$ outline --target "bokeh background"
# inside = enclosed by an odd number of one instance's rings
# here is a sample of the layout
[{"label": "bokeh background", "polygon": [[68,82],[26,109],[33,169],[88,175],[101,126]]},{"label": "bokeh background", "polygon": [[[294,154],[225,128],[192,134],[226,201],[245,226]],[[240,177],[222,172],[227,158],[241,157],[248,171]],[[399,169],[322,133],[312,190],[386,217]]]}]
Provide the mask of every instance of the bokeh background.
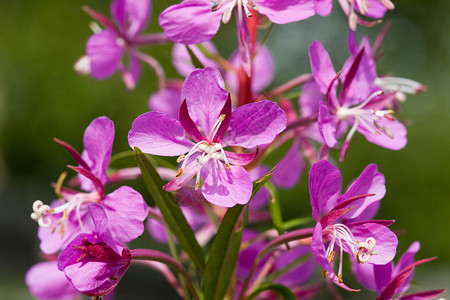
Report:
[{"label": "bokeh background", "polygon": [[[90,0],[80,1],[64,1],[0,0],[0,299],[32,299],[23,280],[26,270],[40,259],[38,252],[37,225],[29,218],[32,203],[38,198],[48,203],[55,196],[51,185],[73,160],[63,149],[51,140],[55,136],[70,143],[77,149],[82,149],[82,137],[85,127],[96,117],[106,115],[115,122],[116,134],[113,153],[128,150],[127,133],[133,120],[147,109],[147,98],[156,88],[156,77],[151,69],[144,67],[143,75],[136,89],[131,92],[126,90],[118,74],[105,81],[98,81],[77,75],[71,66],[84,52],[85,42],[91,34],[88,24],[92,19],[80,9],[86,4],[108,15],[109,1]],[[400,233],[398,251],[403,252],[413,241],[420,240],[422,247],[416,258],[439,256],[438,260],[418,268],[411,291],[436,288],[450,288],[450,161],[448,157],[450,152],[450,35],[450,2],[439,0],[396,0],[396,10],[386,14],[394,23],[382,47],[386,52],[378,65],[378,72],[418,80],[428,86],[428,92],[419,96],[409,96],[400,117],[408,126],[409,143],[405,149],[397,152],[386,150],[369,143],[359,135],[353,139],[345,162],[339,165],[343,173],[345,183],[356,177],[368,163],[376,163],[386,178],[387,194],[382,202],[379,218],[395,219],[396,223],[391,227]],[[317,16],[303,22],[275,27],[267,42],[275,58],[277,71],[272,88],[293,77],[309,71],[308,47],[313,40],[320,40],[329,52],[336,68],[342,65],[348,55],[346,46],[347,20],[335,0],[334,12],[328,19]],[[125,277],[118,291],[118,299],[172,299],[174,295],[169,286],[155,273],[134,267]],[[307,191],[307,174],[303,176],[295,191],[281,191],[284,217],[305,216],[310,215],[309,198]],[[228,57],[237,46],[234,24],[223,26],[214,40],[224,58]],[[162,63],[169,77],[179,77],[171,65],[170,44],[144,49]],[[156,17],[162,10],[177,1],[153,0],[153,16],[148,32],[162,31]],[[368,29],[359,27],[357,33],[359,38],[366,34],[374,38],[382,26]],[[364,296],[353,295],[357,300]]]}]

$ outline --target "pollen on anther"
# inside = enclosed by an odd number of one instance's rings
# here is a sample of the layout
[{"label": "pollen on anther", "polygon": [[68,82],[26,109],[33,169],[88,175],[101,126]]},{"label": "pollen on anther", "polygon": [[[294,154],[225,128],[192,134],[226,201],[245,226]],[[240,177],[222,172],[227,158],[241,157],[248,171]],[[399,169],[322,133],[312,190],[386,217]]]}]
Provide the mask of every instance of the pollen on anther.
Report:
[{"label": "pollen on anther", "polygon": [[332,251],[328,257],[328,261],[330,264],[333,260],[335,256],[335,251]]},{"label": "pollen on anther", "polygon": [[176,175],[175,176],[176,178],[180,177],[183,173],[183,168],[179,168]]},{"label": "pollen on anther", "polygon": [[231,171],[231,167],[230,164],[226,163],[225,165],[227,169]]},{"label": "pollen on anther", "polygon": [[226,114],[222,114],[219,116],[219,120],[222,122],[225,120],[226,116]]},{"label": "pollen on anther", "polygon": [[182,162],[185,158],[185,155],[183,154],[181,155],[177,158],[177,163],[178,163]]},{"label": "pollen on anther", "polygon": [[198,190],[200,186],[200,184],[201,183],[197,182],[195,184],[195,190]]},{"label": "pollen on anther", "polygon": [[338,281],[341,283],[343,283],[343,274],[339,274],[338,277]]},{"label": "pollen on anther", "polygon": [[326,278],[327,276],[327,271],[324,269],[322,269],[322,274],[323,278]]}]

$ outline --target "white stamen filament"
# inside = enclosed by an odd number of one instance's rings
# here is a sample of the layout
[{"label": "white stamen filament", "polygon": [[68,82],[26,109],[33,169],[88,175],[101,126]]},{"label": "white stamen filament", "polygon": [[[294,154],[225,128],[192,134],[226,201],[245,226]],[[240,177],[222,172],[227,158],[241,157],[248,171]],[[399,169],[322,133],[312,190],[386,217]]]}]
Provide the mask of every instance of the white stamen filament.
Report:
[{"label": "white stamen filament", "polygon": [[376,240],[372,237],[367,238],[365,242],[357,242],[350,229],[346,226],[342,224],[332,224],[327,227],[323,232],[324,238],[329,239],[330,242],[326,250],[325,254],[328,259],[330,264],[334,259],[335,255],[334,248],[335,245],[338,245],[340,249],[339,248],[338,279],[342,282],[343,255],[344,247],[344,242],[347,246],[346,249],[350,250],[352,255],[356,258],[358,263],[363,263],[369,261],[372,255],[377,255],[378,251],[373,249],[376,245]]},{"label": "white stamen filament", "polygon": [[237,7],[238,14],[238,18],[242,19],[243,15],[244,15],[242,9],[244,10],[246,17],[250,17],[253,15],[250,10],[251,9],[258,10],[257,6],[254,0],[223,0],[221,1],[210,1],[213,3],[210,9],[214,12],[225,6],[225,8],[222,17],[222,21],[224,24],[228,23],[231,17],[234,7]]},{"label": "white stamen filament", "polygon": [[377,77],[374,82],[377,86],[381,87],[384,91],[388,93],[395,92],[401,92],[411,94],[416,94],[419,92],[427,90],[425,86],[418,82],[410,79],[397,77]]}]

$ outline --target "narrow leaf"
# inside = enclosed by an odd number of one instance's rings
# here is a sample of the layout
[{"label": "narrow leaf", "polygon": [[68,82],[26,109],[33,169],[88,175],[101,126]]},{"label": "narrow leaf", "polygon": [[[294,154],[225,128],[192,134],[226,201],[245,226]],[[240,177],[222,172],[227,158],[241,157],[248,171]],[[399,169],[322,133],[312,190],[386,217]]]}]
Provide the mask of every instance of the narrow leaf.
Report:
[{"label": "narrow leaf", "polygon": [[236,232],[236,230],[241,213],[244,207],[243,205],[236,205],[228,210],[221,222],[216,235],[212,244],[204,276],[204,299],[213,300],[222,300],[227,292],[230,281],[235,268],[241,242],[242,230]]},{"label": "narrow leaf", "polygon": [[171,231],[177,238],[181,247],[185,250],[201,273],[203,273],[205,269],[205,262],[203,252],[195,237],[193,230],[189,225],[173,195],[162,189],[163,183],[159,175],[146,156],[141,150],[135,147],[135,155],[137,164],[141,170],[142,176],[149,192],[164,218]]},{"label": "narrow leaf", "polygon": [[269,182],[266,182],[266,187],[269,191],[270,196],[269,203],[269,208],[271,213],[272,219],[273,224],[279,235],[283,234],[285,231],[283,225],[283,219],[282,221],[280,202],[279,198],[278,193],[274,185]]}]

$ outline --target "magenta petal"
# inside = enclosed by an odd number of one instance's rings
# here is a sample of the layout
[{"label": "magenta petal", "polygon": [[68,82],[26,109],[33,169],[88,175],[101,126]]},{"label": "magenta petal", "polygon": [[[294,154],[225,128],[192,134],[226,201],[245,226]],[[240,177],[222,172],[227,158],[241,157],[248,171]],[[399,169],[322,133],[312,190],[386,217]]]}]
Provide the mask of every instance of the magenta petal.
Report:
[{"label": "magenta petal", "polygon": [[190,117],[186,103],[186,99],[185,98],[181,104],[179,111],[179,116],[178,118],[180,123],[186,132],[196,143],[205,140],[205,137],[201,134],[196,125]]},{"label": "magenta petal", "polygon": [[[352,259],[351,262],[352,272],[357,280],[365,287],[370,290],[376,292],[377,288],[375,280],[374,269],[375,265],[369,264],[368,263],[358,264],[355,259]],[[389,276],[388,279],[390,278]]]},{"label": "magenta petal", "polygon": [[168,87],[164,89],[153,93],[150,97],[148,103],[148,107],[152,110],[167,114],[170,118],[177,119],[178,117],[179,109],[181,101],[181,89],[176,87]]},{"label": "magenta petal", "polygon": [[279,283],[290,287],[299,286],[308,281],[313,275],[316,268],[316,263],[312,257],[306,257],[310,255],[311,248],[307,246],[300,246],[292,249],[283,253],[278,257],[276,262],[274,266],[274,271],[280,270],[282,268],[287,266],[302,257],[304,257],[306,261],[302,262],[284,274],[274,280],[275,283]]},{"label": "magenta petal", "polygon": [[[251,153],[238,153],[225,151],[225,153],[229,162],[233,165],[244,166],[250,163],[256,156],[258,152],[258,150],[255,151]],[[264,175],[263,173],[261,176]]]},{"label": "magenta petal", "polygon": [[312,208],[312,215],[317,223],[321,218],[321,212],[325,207],[327,201],[340,191],[341,185],[341,176],[339,170],[334,166],[326,160],[322,160],[312,166],[310,171],[309,178],[309,184],[310,200]]},{"label": "magenta petal", "polygon": [[126,33],[128,37],[132,37],[140,33],[144,30],[148,23],[150,11],[150,0],[135,0],[131,1],[123,0],[114,0],[111,6],[111,14],[114,18],[120,25],[122,31]]},{"label": "magenta petal", "polygon": [[164,30],[165,35],[171,40],[178,43],[189,44],[196,44],[204,42],[211,39],[217,32],[220,26],[222,14],[221,9],[212,13],[211,8],[212,2],[208,0],[185,0],[179,4],[173,5],[162,12],[159,17],[159,24]]},{"label": "magenta petal", "polygon": [[27,272],[25,276],[25,281],[28,286],[33,297],[44,300],[50,300],[55,299],[68,300],[76,298],[79,294],[79,292],[73,288],[62,271],[58,270],[56,261],[48,261],[39,263],[31,267]]},{"label": "magenta petal", "polygon": [[378,251],[378,255],[372,255],[368,263],[379,265],[384,265],[392,261],[395,256],[398,243],[397,236],[387,227],[379,224],[371,223],[367,223],[363,224],[359,224],[353,227],[352,224],[348,224],[348,226],[351,230],[354,236],[357,241],[366,241],[367,238],[372,237],[375,239],[376,243],[374,250]]},{"label": "magenta petal", "polygon": [[318,123],[319,131],[321,135],[327,146],[331,148],[335,146],[337,142],[336,137],[336,132],[338,124],[338,118],[334,115],[331,114],[327,105],[325,102],[321,101],[319,108]]},{"label": "magenta petal", "polygon": [[138,117],[133,123],[128,135],[128,141],[131,148],[138,147],[145,153],[166,156],[175,156],[180,155],[189,151],[193,144],[186,136],[183,128],[178,121],[162,113],[156,112],[148,112]]},{"label": "magenta petal", "polygon": [[250,199],[252,191],[252,182],[247,172],[244,168],[237,166],[231,166],[231,171],[227,169],[223,163],[217,161],[213,161],[202,167],[207,169],[207,173],[202,190],[203,196],[210,202],[219,206],[226,207],[231,207],[237,204],[246,204]]},{"label": "magenta petal", "polygon": [[322,16],[327,16],[331,13],[333,1],[331,0],[316,0],[315,3],[315,9],[318,14]]},{"label": "magenta petal", "polygon": [[257,0],[258,9],[261,14],[265,15],[269,18],[271,22],[278,24],[284,24],[301,20],[307,19],[315,14],[315,5],[313,0]]},{"label": "magenta petal", "polygon": [[[416,242],[412,243],[408,249],[406,251],[401,257],[394,269],[393,274],[394,276],[404,269],[410,265],[414,263],[414,257],[416,253],[420,250],[420,243],[416,241]],[[411,281],[414,275],[414,270],[405,281],[402,286],[398,289],[397,293],[404,293],[408,290],[410,281]]]},{"label": "magenta petal", "polygon": [[302,91],[298,100],[298,105],[299,103],[301,117],[308,117],[318,115],[320,102],[324,99],[323,95],[320,91],[318,85],[313,81],[305,83],[302,87]]},{"label": "magenta petal", "polygon": [[91,36],[87,42],[86,47],[86,53],[90,60],[90,68],[92,76],[97,79],[103,79],[112,75],[118,68],[124,51],[123,47],[117,44],[117,33],[109,28]]},{"label": "magenta petal", "polygon": [[332,80],[337,76],[330,58],[328,54],[321,43],[315,40],[311,45],[309,49],[309,53],[312,72],[315,80],[318,85],[320,90],[322,94],[327,94],[328,88]]},{"label": "magenta petal", "polygon": [[204,69],[198,69],[192,72],[185,80],[182,90],[182,99],[186,99],[190,116],[203,132],[204,136],[208,139],[213,137],[210,137],[212,128],[219,118],[220,112],[228,97],[228,93],[225,89],[224,82],[219,71],[213,68],[208,67]]},{"label": "magenta petal", "polygon": [[[197,45],[186,45],[178,43],[175,43],[172,49],[172,58],[173,64],[176,69],[181,76],[187,77],[190,73],[196,69],[193,63],[189,52],[187,46],[204,67],[212,67],[216,69],[220,69],[220,65],[215,61],[211,59],[206,57]],[[214,54],[219,54],[218,51],[212,42],[208,41],[201,44],[210,52]]]},{"label": "magenta petal", "polygon": [[276,167],[273,173],[272,181],[276,186],[284,188],[292,188],[297,184],[304,169],[304,164],[303,159],[301,155],[295,142],[294,143],[283,158],[279,162]]},{"label": "magenta petal", "polygon": [[348,220],[353,219],[354,221],[361,220],[368,220],[372,219],[373,215],[367,215],[365,211],[367,207],[381,200],[384,196],[386,192],[384,174],[379,173],[376,164],[369,164],[361,174],[350,186],[345,193],[337,199],[337,204],[349,198],[360,195],[375,194],[374,196],[367,197],[363,200],[358,201],[351,204],[354,208],[343,217]]},{"label": "magenta petal", "polygon": [[[99,117],[91,122],[89,126],[86,129],[83,138],[84,150],[82,156],[88,164],[92,173],[104,184],[107,180],[107,176],[106,172],[109,164],[114,138],[114,124],[108,117]],[[92,182],[79,178],[82,182],[82,189],[93,191]]]},{"label": "magenta petal", "polygon": [[[365,16],[377,19],[382,18],[383,18],[386,12],[387,12],[387,8],[382,4],[381,4],[379,0],[368,0],[369,3],[368,4],[369,8],[368,13],[365,14]],[[355,8],[360,12],[359,8],[356,1],[356,3]]]},{"label": "magenta petal", "polygon": [[123,186],[108,195],[101,203],[104,208],[109,221],[109,228],[115,240],[122,242],[129,242],[140,236],[144,230],[144,226],[143,222],[146,218],[148,213],[148,208],[146,203],[140,193],[127,186]]},{"label": "magenta petal", "polygon": [[164,186],[163,188],[167,191],[174,191],[179,189],[184,185],[197,174],[197,172],[200,166],[196,160],[195,157],[183,170],[182,174],[178,177],[176,177],[171,181]]},{"label": "magenta petal", "polygon": [[[406,128],[400,121],[396,120],[389,120],[384,118],[377,123],[382,126],[387,128],[391,132],[392,138],[384,133],[378,135],[371,132],[365,127],[359,124],[357,130],[366,137],[367,140],[382,147],[393,150],[398,150],[402,149],[406,146],[407,142],[407,132]],[[378,128],[372,127],[372,131],[378,131]]]},{"label": "magenta petal", "polygon": [[[262,45],[257,52],[253,60],[252,67],[251,88],[253,94],[257,94],[267,87],[272,81],[275,74],[275,64],[273,60],[272,55],[266,45]],[[235,71],[228,71],[225,76],[226,81],[231,91],[237,93],[239,84],[237,75]],[[241,61],[241,57],[238,50],[231,55],[230,61],[235,67],[239,68]]]},{"label": "magenta petal", "polygon": [[258,102],[244,105],[236,109],[232,115],[228,132],[222,141],[222,146],[239,146],[247,148],[252,148],[262,144],[266,144],[272,142],[279,133],[283,131],[286,127],[287,120],[284,111],[275,103],[268,100]]}]

